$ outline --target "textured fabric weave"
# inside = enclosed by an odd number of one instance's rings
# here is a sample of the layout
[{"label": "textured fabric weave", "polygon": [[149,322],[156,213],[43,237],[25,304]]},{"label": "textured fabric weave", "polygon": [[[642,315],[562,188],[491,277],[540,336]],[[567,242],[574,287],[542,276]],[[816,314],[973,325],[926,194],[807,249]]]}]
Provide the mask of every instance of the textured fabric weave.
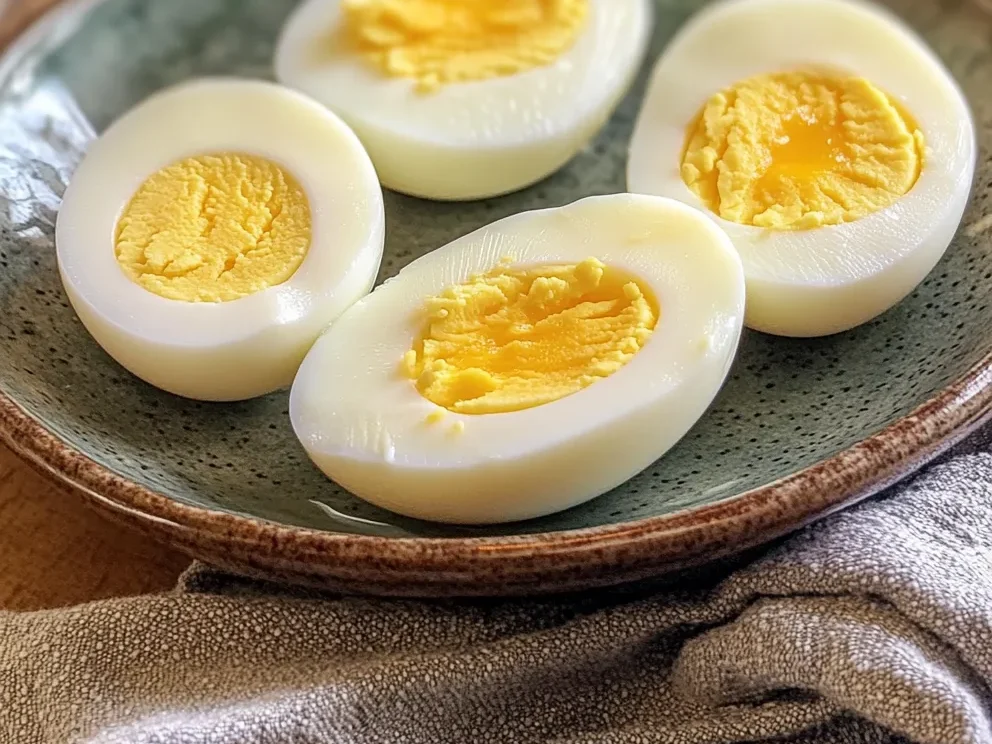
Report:
[{"label": "textured fabric weave", "polygon": [[806,529],[730,575],[661,592],[630,589],[548,600],[428,602],[322,597],[193,567],[173,593],[95,603],[70,609],[24,614],[0,614],[0,742],[63,744],[385,742],[391,744],[481,744],[501,742],[718,744],[767,740],[843,744],[910,741],[925,744],[992,744],[992,458],[988,428],[903,486]]}]

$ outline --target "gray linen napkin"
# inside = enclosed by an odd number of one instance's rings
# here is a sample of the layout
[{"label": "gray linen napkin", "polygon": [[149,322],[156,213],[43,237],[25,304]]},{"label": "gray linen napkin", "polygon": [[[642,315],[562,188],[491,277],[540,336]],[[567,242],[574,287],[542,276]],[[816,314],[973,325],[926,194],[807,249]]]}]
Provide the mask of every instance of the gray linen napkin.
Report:
[{"label": "gray linen napkin", "polygon": [[0,742],[164,743],[373,742],[425,744],[507,742],[715,744],[764,740],[831,743],[918,742],[922,744],[992,743],[992,429],[986,429],[905,485],[806,530],[717,582],[663,591],[627,590],[573,597],[520,601],[392,601],[318,596],[193,567],[175,592],[31,614],[0,614]]}]

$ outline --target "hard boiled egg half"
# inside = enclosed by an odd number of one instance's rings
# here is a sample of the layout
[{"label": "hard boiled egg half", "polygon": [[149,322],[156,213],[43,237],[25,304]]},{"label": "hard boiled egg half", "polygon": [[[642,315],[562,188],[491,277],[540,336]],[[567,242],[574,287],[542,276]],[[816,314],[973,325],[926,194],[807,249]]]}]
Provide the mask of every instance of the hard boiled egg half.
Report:
[{"label": "hard boiled egg half", "polygon": [[129,111],[92,144],[66,190],[57,221],[56,239],[59,270],[70,302],[89,333],[121,365],[153,385],[181,396],[214,401],[251,398],[288,385],[317,335],[350,304],[369,291],[377,273],[383,249],[384,214],[381,190],[373,167],[358,139],[338,117],[299,93],[266,82],[229,79],[206,79],[161,91]]},{"label": "hard boiled egg half", "polygon": [[275,57],[276,79],[321,101],[350,124],[365,143],[385,187],[430,199],[463,200],[488,197],[520,189],[554,172],[581,149],[606,121],[632,81],[645,52],[651,28],[652,0],[360,0],[305,0],[289,19],[278,41]]},{"label": "hard boiled egg half", "polygon": [[744,281],[739,259],[725,234],[699,212],[671,199],[622,194],[584,198],[565,207],[526,212],[495,222],[422,257],[347,310],[311,348],[291,389],[290,414],[294,430],[313,461],[333,480],[369,502],[411,517],[455,523],[496,523],[536,517],[578,504],[617,486],[660,457],[694,425],[721,387],[735,354],[744,316]]},{"label": "hard boiled egg half", "polygon": [[941,258],[957,228],[969,195],[976,159],[975,129],[967,104],[953,79],[926,45],[889,13],[852,0],[724,0],[704,9],[679,32],[654,69],[629,149],[628,190],[677,198],[706,212],[728,233],[741,256],[747,279],[747,326],[786,336],[816,336],[847,330],[877,316],[911,292]]}]

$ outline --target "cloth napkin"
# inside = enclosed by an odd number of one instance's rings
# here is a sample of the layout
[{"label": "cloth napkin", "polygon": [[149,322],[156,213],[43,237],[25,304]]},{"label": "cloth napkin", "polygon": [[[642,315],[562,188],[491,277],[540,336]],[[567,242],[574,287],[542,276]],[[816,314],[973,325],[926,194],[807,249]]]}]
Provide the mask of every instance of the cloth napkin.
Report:
[{"label": "cloth napkin", "polygon": [[389,744],[600,743],[716,744],[746,742],[992,744],[992,433],[989,427],[907,483],[806,529],[729,574],[662,591],[633,588],[577,596],[513,601],[398,601],[326,596],[279,587],[194,566],[172,593],[100,602],[63,610],[0,615],[0,742],[65,744],[384,742]]}]

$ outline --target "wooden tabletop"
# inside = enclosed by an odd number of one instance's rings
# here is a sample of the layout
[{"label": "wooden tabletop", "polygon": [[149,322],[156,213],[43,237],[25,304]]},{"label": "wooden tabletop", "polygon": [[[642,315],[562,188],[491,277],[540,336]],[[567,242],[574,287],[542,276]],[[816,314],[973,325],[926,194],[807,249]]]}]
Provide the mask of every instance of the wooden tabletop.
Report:
[{"label": "wooden tabletop", "polygon": [[80,498],[61,491],[25,465],[0,444],[0,609],[30,610],[74,604],[96,599],[164,590],[171,587],[188,562],[184,556],[109,522],[85,506]]}]

